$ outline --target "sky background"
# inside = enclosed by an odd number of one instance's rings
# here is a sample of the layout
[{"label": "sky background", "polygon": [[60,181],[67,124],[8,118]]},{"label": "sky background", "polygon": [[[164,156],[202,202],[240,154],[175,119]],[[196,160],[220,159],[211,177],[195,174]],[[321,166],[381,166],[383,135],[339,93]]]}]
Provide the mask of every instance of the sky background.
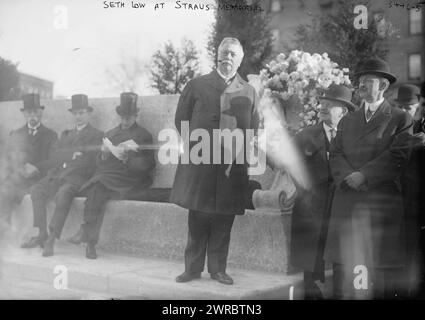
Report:
[{"label": "sky background", "polygon": [[[152,0],[138,1],[147,4],[144,9],[131,9],[131,1],[125,0],[125,8],[105,8],[103,0],[0,0],[0,56],[20,65],[17,70],[54,81],[54,97],[68,97],[76,93],[85,93],[92,97],[116,97],[122,90],[113,78],[121,78],[119,65],[123,63],[129,66],[136,61],[140,64],[148,66],[152,55],[168,39],[178,46],[183,37],[193,40],[197,48],[201,53],[201,68],[203,73],[210,71],[211,66],[206,50],[208,38],[214,19],[214,11],[176,9],[174,0],[160,0],[165,3],[164,9],[154,10],[154,4],[158,2]],[[156,94],[156,89],[150,88],[148,72],[137,85],[139,95]],[[67,28],[63,29],[65,19],[60,18],[61,7],[67,10]],[[196,3],[212,3],[214,0],[200,0]]]}]

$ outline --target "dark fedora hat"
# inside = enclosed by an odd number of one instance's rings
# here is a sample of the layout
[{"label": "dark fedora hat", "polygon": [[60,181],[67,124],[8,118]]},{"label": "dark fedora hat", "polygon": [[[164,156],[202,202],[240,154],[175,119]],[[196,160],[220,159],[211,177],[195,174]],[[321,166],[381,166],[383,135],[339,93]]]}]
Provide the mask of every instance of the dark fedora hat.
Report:
[{"label": "dark fedora hat", "polygon": [[92,113],[93,109],[90,105],[89,107],[88,98],[88,96],[84,94],[74,94],[76,95],[72,95],[71,100],[72,107],[69,109],[67,109],[71,112],[73,112],[81,110],[87,110]]},{"label": "dark fedora hat", "polygon": [[39,95],[34,93],[29,93],[31,94],[26,94],[22,96],[23,104],[23,108],[19,109],[22,111],[29,110],[44,109],[44,106],[41,106],[40,103],[40,97]]},{"label": "dark fedora hat", "polygon": [[408,84],[404,84],[399,87],[397,97],[397,98],[393,100],[401,104],[407,104],[405,105],[415,104],[419,102],[420,91],[418,87],[414,85]]},{"label": "dark fedora hat", "polygon": [[390,69],[389,64],[385,61],[381,59],[377,58],[373,58],[373,59],[366,60],[361,66],[359,71],[357,71],[354,75],[354,76],[359,77],[362,75],[369,74],[375,75],[388,79],[390,83],[394,83],[397,79],[394,75],[390,73]]},{"label": "dark fedora hat", "polygon": [[137,114],[138,111],[137,104],[138,95],[132,92],[122,92],[120,96],[120,103],[121,104],[116,107],[116,111],[120,116],[129,115],[133,115]]},{"label": "dark fedora hat", "polygon": [[339,85],[333,84],[325,91],[324,95],[319,97],[319,99],[326,100],[337,101],[342,103],[351,111],[355,111],[356,107],[351,101],[352,99],[352,91],[347,87],[343,85]]}]

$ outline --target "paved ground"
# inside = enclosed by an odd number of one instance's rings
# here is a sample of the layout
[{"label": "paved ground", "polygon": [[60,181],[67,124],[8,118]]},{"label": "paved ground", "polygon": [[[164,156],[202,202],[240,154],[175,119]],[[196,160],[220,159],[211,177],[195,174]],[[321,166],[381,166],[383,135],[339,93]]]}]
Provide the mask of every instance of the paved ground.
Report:
[{"label": "paved ground", "polygon": [[[208,274],[204,273],[201,279],[183,284],[174,282],[174,277],[183,271],[183,264],[170,261],[119,256],[100,251],[98,260],[87,260],[84,255],[84,247],[71,245],[60,242],[56,249],[55,256],[47,258],[41,257],[41,248],[21,249],[15,246],[10,246],[1,251],[3,261],[0,265],[3,283],[1,288],[0,299],[87,299],[128,298],[151,299],[263,299],[289,299],[290,287],[294,287],[294,299],[301,298],[300,284],[302,279],[299,274],[290,276],[235,269],[229,269],[228,273],[234,278],[235,284],[231,286],[226,286],[210,279]],[[53,284],[64,283],[62,276],[66,274],[67,290],[56,290]]]},{"label": "paved ground", "polygon": [[114,298],[121,298],[118,296],[114,296],[100,293],[90,292],[86,290],[68,289],[57,290],[50,284],[44,282],[11,277],[8,277],[0,281],[0,300],[63,300],[102,300]]}]

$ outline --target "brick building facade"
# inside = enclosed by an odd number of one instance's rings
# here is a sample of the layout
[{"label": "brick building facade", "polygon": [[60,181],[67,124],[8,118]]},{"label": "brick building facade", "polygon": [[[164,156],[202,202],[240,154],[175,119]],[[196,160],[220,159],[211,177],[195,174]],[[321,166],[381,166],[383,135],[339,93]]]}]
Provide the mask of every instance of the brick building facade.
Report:
[{"label": "brick building facade", "polygon": [[[387,44],[389,51],[387,59],[391,66],[392,71],[398,76],[400,82],[408,82],[417,84],[425,80],[425,24],[424,20],[425,4],[420,10],[412,9],[408,10],[407,7],[395,6],[395,2],[413,5],[420,1],[404,0],[391,1],[389,0],[374,0],[368,13],[369,19],[382,18],[392,23],[393,27],[396,29],[396,33]],[[314,15],[319,15],[331,11],[334,7],[334,0],[263,0],[263,6],[265,11],[269,13],[271,17],[270,27],[275,38],[275,51],[280,52],[284,51],[283,47],[285,43],[290,44],[293,40],[295,29],[299,24],[308,24]],[[360,5],[366,2],[358,0]]]}]

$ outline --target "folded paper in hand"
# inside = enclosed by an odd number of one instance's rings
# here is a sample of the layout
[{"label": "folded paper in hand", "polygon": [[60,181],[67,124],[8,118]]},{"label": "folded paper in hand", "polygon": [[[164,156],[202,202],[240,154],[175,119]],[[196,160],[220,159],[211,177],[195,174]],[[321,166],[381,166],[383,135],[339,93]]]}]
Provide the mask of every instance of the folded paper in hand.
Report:
[{"label": "folded paper in hand", "polygon": [[108,148],[113,155],[118,159],[122,159],[122,152],[131,150],[137,152],[139,148],[139,146],[135,141],[131,139],[121,143],[119,145],[115,146],[113,144],[108,138],[104,138],[103,141],[103,145]]}]

